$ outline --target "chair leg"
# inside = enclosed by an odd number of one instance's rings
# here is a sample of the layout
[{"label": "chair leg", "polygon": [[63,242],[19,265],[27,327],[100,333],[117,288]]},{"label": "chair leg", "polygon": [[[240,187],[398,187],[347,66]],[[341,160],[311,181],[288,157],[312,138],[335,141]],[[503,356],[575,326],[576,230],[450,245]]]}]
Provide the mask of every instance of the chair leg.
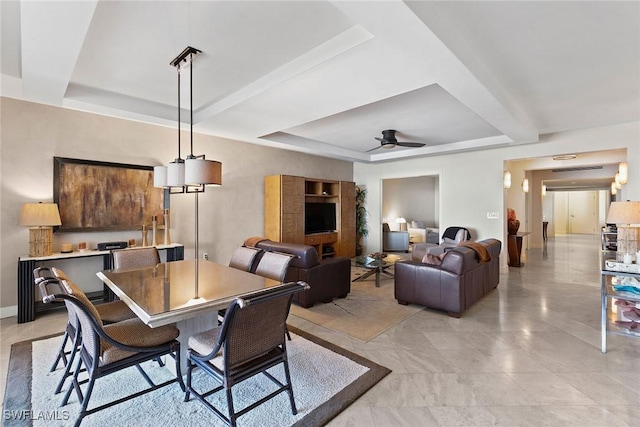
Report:
[{"label": "chair leg", "polygon": [[55,390],[54,394],[60,393],[68,377],[74,375],[71,371],[75,357],[79,348],[81,338],[80,335],[80,331],[76,330],[73,341],[73,346],[71,351],[70,356],[65,366],[65,369],[61,378]]},{"label": "chair leg", "polygon": [[227,387],[226,390],[227,400],[228,406],[229,418],[230,426],[232,427],[236,427],[236,421],[237,421],[234,407],[233,402],[231,387]]},{"label": "chair leg", "polygon": [[78,358],[78,362],[77,362],[75,367],[71,385],[65,394],[61,406],[65,406],[68,402],[71,394],[75,389],[80,404],[84,400],[80,386],[78,378],[79,374],[82,369],[82,358]]},{"label": "chair leg", "polygon": [[95,379],[92,375],[91,377],[86,391],[86,395],[82,401],[81,411],[73,427],[79,427],[83,419],[86,415],[86,412],[88,405],[93,389],[95,383]]},{"label": "chair leg", "polygon": [[188,402],[190,399],[191,382],[192,378],[192,373],[194,366],[193,362],[187,356],[187,375],[186,382],[187,380],[186,386],[184,402]]},{"label": "chair leg", "polygon": [[181,364],[180,347],[179,347],[174,350],[175,357],[174,355],[175,363],[176,377],[180,386],[182,391],[186,391],[186,388],[182,377]]},{"label": "chair leg", "polygon": [[287,389],[289,397],[292,410],[292,414],[295,415],[297,414],[297,409],[293,393],[293,389],[290,374],[288,362],[286,359],[283,364],[284,366],[285,375],[288,387],[288,389]]},{"label": "chair leg", "polygon": [[55,360],[50,369],[50,372],[54,372],[56,370],[59,363],[62,360],[65,366],[68,364],[68,359],[67,361],[65,350],[67,343],[69,339],[69,328],[68,325],[65,331],[61,345]]}]

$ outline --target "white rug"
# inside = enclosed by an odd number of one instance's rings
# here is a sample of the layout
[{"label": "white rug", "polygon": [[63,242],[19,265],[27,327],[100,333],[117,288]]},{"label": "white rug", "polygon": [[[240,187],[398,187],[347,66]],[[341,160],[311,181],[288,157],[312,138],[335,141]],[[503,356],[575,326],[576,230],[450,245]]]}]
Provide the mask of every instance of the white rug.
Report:
[{"label": "white rug", "polygon": [[[287,342],[291,373],[298,414],[292,416],[287,393],[282,394],[237,419],[239,426],[287,426],[301,424],[308,425],[323,424],[342,410],[390,371],[358,356],[311,336],[307,339],[293,332],[293,340]],[[85,417],[82,426],[209,426],[224,425],[217,417],[192,397],[191,401],[183,402],[184,394],[177,383]],[[32,342],[32,361],[31,408],[16,408],[28,410],[34,426],[72,426],[80,407],[74,392],[69,404],[64,407],[60,407],[64,392],[53,396],[53,391],[61,375],[62,368],[52,373],[48,372],[61,340],[60,336]],[[138,390],[147,384],[134,367],[97,380],[89,406],[90,408]],[[261,397],[275,389],[275,385],[261,374],[234,387],[234,402],[237,410],[253,402],[255,396]],[[155,362],[147,364],[146,370],[155,382],[170,378],[170,373]],[[226,400],[223,391],[209,398],[222,412],[226,414]],[[194,376],[193,383],[197,390],[201,384],[208,388],[209,377],[199,374]],[[282,380],[284,376],[282,366],[277,366],[270,371],[273,375]],[[342,400],[349,400],[346,405],[334,403],[327,405],[337,395]],[[17,409],[7,407],[12,398],[5,395],[5,409]],[[365,365],[358,363],[352,359],[364,361]],[[347,352],[350,358],[338,353]],[[305,418],[313,412],[313,416]],[[302,333],[292,328],[294,332]]]}]

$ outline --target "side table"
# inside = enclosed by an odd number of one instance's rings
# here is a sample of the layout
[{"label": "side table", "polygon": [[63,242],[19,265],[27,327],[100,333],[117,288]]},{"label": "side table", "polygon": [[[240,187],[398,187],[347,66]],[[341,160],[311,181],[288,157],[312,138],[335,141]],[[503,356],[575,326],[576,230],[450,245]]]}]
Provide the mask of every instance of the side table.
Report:
[{"label": "side table", "polygon": [[521,258],[523,242],[523,238],[531,232],[524,232],[522,233],[512,234],[508,235],[508,257],[509,255],[508,264],[511,267],[521,267],[525,265],[522,263]]}]

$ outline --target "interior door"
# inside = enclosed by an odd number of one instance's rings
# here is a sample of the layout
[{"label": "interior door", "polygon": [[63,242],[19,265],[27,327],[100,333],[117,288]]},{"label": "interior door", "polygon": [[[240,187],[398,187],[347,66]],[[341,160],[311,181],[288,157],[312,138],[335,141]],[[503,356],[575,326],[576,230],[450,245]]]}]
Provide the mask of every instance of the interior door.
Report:
[{"label": "interior door", "polygon": [[597,196],[597,192],[593,191],[573,191],[568,193],[569,223],[568,232],[576,234],[596,234],[598,213]]}]

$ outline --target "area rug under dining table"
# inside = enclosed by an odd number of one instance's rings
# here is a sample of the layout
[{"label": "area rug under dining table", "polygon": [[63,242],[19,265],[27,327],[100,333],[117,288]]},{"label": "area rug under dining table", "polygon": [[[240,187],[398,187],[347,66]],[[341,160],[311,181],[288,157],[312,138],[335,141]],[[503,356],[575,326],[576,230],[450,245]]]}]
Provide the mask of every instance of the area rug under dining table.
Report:
[{"label": "area rug under dining table", "polygon": [[[391,371],[358,355],[290,326],[293,340],[286,342],[298,415],[292,416],[287,395],[283,393],[239,418],[238,426],[318,426],[323,425],[352,403]],[[62,339],[62,335],[17,343],[12,346],[4,401],[3,426],[64,426],[73,425],[80,406],[74,393],[69,405],[60,407],[64,392],[54,396],[53,392],[62,372],[61,368],[51,373],[49,369]],[[183,402],[184,394],[176,383],[88,416],[83,421],[82,426],[157,426],[161,425],[222,426],[222,422],[197,401]],[[92,407],[138,390],[146,384],[134,367],[97,380],[89,407]],[[261,374],[233,387],[235,407],[241,408],[251,403],[256,395],[261,396],[270,392],[273,384]],[[151,361],[145,368],[153,379],[161,381],[170,377],[170,371]],[[226,412],[224,391],[211,397],[216,406]],[[207,376],[194,376],[194,384],[212,381]],[[269,370],[275,376],[281,378],[283,373],[281,365]]]}]

